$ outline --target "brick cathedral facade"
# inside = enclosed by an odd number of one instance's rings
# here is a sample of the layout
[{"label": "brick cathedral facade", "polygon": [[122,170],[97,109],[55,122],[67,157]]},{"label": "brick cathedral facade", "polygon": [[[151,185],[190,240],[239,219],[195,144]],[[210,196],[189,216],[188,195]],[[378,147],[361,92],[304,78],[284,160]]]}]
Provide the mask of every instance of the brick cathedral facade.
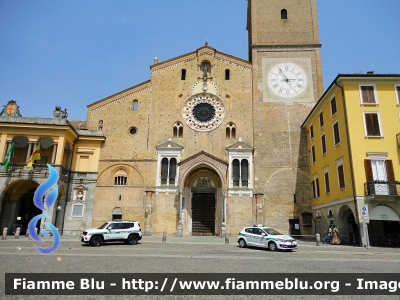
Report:
[{"label": "brick cathedral facade", "polygon": [[244,60],[219,51],[207,45],[186,54],[161,62],[154,58],[150,79],[89,105],[87,123],[88,130],[101,130],[106,138],[100,153],[92,216],[92,228],[112,218],[133,219],[140,222],[146,235],[166,231],[170,234],[187,235],[221,235],[225,232],[236,233],[244,227],[255,223],[268,225],[289,234],[312,234],[312,212],[310,198],[306,137],[300,126],[323,91],[316,1],[266,0],[248,0],[247,27],[249,38],[249,60]]}]

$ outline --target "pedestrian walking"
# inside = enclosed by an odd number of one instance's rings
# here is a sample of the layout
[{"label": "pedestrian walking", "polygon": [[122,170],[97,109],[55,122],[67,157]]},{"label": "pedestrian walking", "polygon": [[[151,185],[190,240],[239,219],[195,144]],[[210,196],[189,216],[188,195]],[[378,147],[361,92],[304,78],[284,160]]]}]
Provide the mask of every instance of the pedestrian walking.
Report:
[{"label": "pedestrian walking", "polygon": [[333,236],[331,244],[335,244],[337,245],[341,244],[340,235],[338,230],[334,224],[332,227],[332,232]]}]

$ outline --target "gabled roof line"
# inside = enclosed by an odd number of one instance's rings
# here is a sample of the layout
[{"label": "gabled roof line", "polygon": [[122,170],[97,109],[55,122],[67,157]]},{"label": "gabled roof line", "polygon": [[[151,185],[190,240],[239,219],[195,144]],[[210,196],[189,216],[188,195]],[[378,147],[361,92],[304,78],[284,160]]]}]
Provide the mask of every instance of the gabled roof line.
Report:
[{"label": "gabled roof line", "polygon": [[184,160],[180,161],[178,164],[178,166],[180,166],[202,155],[206,156],[222,164],[227,166],[228,164],[228,162],[222,160],[204,151],[201,151],[189,157]]},{"label": "gabled roof line", "polygon": [[[150,84],[150,80],[149,80],[147,81],[146,81],[126,89],[122,91],[105,98],[95,102],[87,106],[90,112],[96,111],[110,105],[122,100],[123,100],[128,97],[141,92],[145,90],[150,89],[149,82]],[[91,107],[96,106],[97,104],[97,107],[90,109]],[[109,101],[105,103],[101,103],[106,101],[109,100]]]},{"label": "gabled roof line", "polygon": [[[216,59],[244,68],[248,70],[252,70],[252,65],[249,61],[224,53],[216,50],[216,49],[209,46],[204,46],[194,51],[178,56],[150,66],[151,72],[154,73],[159,72],[164,69],[170,68],[177,65],[185,63],[189,61],[194,60],[199,56],[206,54],[213,56]],[[232,61],[228,60],[229,57]],[[169,63],[176,62],[173,64]]]}]

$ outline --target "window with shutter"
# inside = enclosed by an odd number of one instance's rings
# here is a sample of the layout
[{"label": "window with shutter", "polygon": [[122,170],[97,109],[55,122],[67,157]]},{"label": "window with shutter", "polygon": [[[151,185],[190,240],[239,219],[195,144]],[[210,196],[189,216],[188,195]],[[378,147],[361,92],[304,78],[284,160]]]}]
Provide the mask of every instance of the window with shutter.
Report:
[{"label": "window with shutter", "polygon": [[396,86],[396,92],[397,100],[397,104],[400,105],[400,86]]},{"label": "window with shutter", "polygon": [[334,138],[334,144],[335,146],[339,144],[340,143],[340,139],[339,126],[337,121],[336,124],[335,122],[333,126]]},{"label": "window with shutter", "polygon": [[339,165],[337,168],[338,176],[339,185],[339,189],[344,189],[345,187],[344,172],[343,165]]},{"label": "window with shutter", "polygon": [[375,104],[376,102],[374,90],[374,86],[361,86],[360,89],[361,89],[361,93],[362,103],[365,104]]},{"label": "window with shutter", "polygon": [[365,170],[366,176],[366,181],[373,181],[374,177],[373,179],[373,174],[372,169],[371,160],[367,159],[365,160],[364,161]]},{"label": "window with shutter", "polygon": [[311,195],[312,199],[316,198],[315,195],[314,181],[312,181],[311,184]]},{"label": "window with shutter", "polygon": [[313,144],[311,147],[311,152],[312,156],[311,157],[312,161],[311,162],[312,164],[315,163],[316,159],[315,148]]},{"label": "window with shutter", "polygon": [[389,194],[392,195],[397,195],[396,183],[390,183],[395,181],[394,169],[393,168],[392,160],[386,160],[385,162],[386,168],[387,178],[389,182]]},{"label": "window with shutter", "polygon": [[314,199],[318,197],[317,194],[316,183],[314,179],[311,183],[312,187],[312,198]]},{"label": "window with shutter", "polygon": [[313,139],[314,135],[313,129],[313,125],[311,125],[310,128],[309,133],[310,131],[310,140]]},{"label": "window with shutter", "polygon": [[370,159],[365,159],[364,162],[365,171],[367,184],[367,189],[368,195],[376,194],[375,193],[375,187],[373,183],[374,177],[373,178],[372,164]]},{"label": "window with shutter", "polygon": [[335,96],[331,101],[331,114],[332,116],[337,113],[336,102]]},{"label": "window with shutter", "polygon": [[378,113],[364,113],[365,123],[366,135],[369,136],[381,136],[380,128],[379,119]]},{"label": "window with shutter", "polygon": [[329,174],[327,170],[324,175],[325,185],[325,193],[328,194],[330,193],[330,187],[329,178]]},{"label": "window with shutter", "polygon": [[326,152],[326,145],[325,134],[324,134],[322,135],[321,136],[321,140],[322,152],[323,156]]},{"label": "window with shutter", "polygon": [[385,163],[386,167],[387,177],[389,181],[395,181],[395,177],[394,172],[392,160],[386,160]]},{"label": "window with shutter", "polygon": [[322,111],[319,115],[320,128],[321,127],[325,126],[324,125],[324,122],[323,113]]},{"label": "window with shutter", "polygon": [[314,199],[319,197],[320,193],[319,192],[319,183],[318,178],[315,177],[313,181],[311,183],[312,198]]}]

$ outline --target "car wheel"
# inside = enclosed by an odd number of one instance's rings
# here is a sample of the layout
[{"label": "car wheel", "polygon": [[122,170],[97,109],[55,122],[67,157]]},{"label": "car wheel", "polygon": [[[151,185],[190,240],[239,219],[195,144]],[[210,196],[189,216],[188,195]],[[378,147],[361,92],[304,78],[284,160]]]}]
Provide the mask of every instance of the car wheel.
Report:
[{"label": "car wheel", "polygon": [[239,245],[242,249],[243,248],[247,246],[245,240],[244,239],[240,239],[239,241]]},{"label": "car wheel", "polygon": [[128,237],[128,242],[130,245],[134,245],[137,244],[138,240],[138,237],[136,235],[132,235]]},{"label": "car wheel", "polygon": [[272,251],[276,251],[277,250],[277,246],[275,242],[270,242],[268,245],[269,250]]},{"label": "car wheel", "polygon": [[95,236],[90,240],[90,244],[95,247],[101,246],[102,242],[102,238],[99,236]]}]

